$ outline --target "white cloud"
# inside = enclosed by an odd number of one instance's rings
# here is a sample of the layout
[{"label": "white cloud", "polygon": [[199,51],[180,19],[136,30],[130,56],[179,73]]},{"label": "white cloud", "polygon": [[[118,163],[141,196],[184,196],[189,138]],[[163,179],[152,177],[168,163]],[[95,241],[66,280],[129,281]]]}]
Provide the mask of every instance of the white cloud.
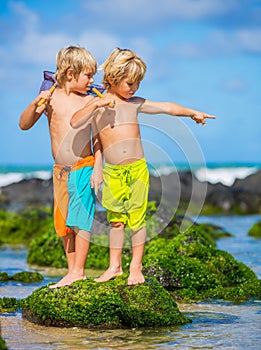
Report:
[{"label": "white cloud", "polygon": [[47,34],[49,35],[44,35],[38,32],[33,31],[26,34],[23,40],[16,45],[14,49],[19,57],[21,62],[29,64],[36,64],[45,65],[43,64],[51,65],[55,65],[55,56],[58,49],[63,46],[71,42],[71,38],[64,35],[54,34],[55,35]]},{"label": "white cloud", "polygon": [[177,19],[199,19],[214,15],[222,15],[238,7],[238,1],[234,0],[182,0],[184,1],[176,0],[165,0],[161,1],[141,0],[124,0],[126,1],[118,0],[102,0],[98,1],[85,2],[85,8],[90,11],[99,16],[103,14],[120,21],[123,19],[128,19],[134,23],[141,18],[145,23],[159,20],[163,21],[168,18]]},{"label": "white cloud", "polygon": [[115,35],[108,33],[104,33],[106,32],[88,30],[80,35],[79,38],[74,38],[74,43],[78,43],[80,45],[85,47],[91,52],[92,52],[98,61],[104,60],[114,47],[120,46],[120,38]]},{"label": "white cloud", "polygon": [[29,9],[24,2],[20,2],[10,1],[9,3],[10,7],[14,14],[14,16],[18,16],[18,20],[22,22],[25,30],[29,30],[30,31],[35,28],[39,19],[36,13]]},{"label": "white cloud", "polygon": [[261,29],[256,29],[248,28],[250,29],[232,30],[221,30],[209,31],[202,41],[195,43],[191,41],[188,43],[185,42],[181,44],[174,41],[166,48],[170,53],[173,57],[198,58],[211,57],[211,56],[230,55],[242,53],[259,54],[261,53]]},{"label": "white cloud", "polygon": [[241,52],[256,53],[261,53],[261,29],[251,29],[253,28],[246,29],[242,29],[231,31],[225,31],[223,30],[212,32],[208,41],[210,43],[209,47],[213,46],[213,50],[216,54],[217,52],[226,53],[237,53]]},{"label": "white cloud", "polygon": [[234,92],[242,92],[246,90],[246,85],[242,80],[238,79],[229,79],[231,80],[227,80],[222,83],[222,88],[223,88],[229,91]]},{"label": "white cloud", "polygon": [[235,38],[239,47],[240,47],[244,50],[254,53],[261,53],[261,29],[244,29],[240,30],[235,31]]}]

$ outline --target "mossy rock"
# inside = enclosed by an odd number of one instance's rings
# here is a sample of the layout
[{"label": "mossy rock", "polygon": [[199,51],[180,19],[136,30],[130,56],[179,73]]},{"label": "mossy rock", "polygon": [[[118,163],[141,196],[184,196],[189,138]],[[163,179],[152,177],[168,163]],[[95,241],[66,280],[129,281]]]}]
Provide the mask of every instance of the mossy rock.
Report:
[{"label": "mossy rock", "polygon": [[11,213],[0,210],[0,224],[1,244],[5,243],[10,244],[23,244],[28,245],[33,237],[39,236],[43,234],[48,229],[53,227],[53,219],[52,212],[50,208],[45,208],[37,210],[29,211],[25,211],[21,213]]},{"label": "mossy rock", "polygon": [[27,262],[30,264],[35,264],[41,266],[50,266],[58,268],[67,267],[67,262],[62,242],[60,238],[56,235],[54,230],[52,227],[40,236],[34,238],[31,242],[29,246],[27,257]]},{"label": "mossy rock", "polygon": [[172,292],[174,299],[182,301],[205,300],[211,298],[219,298],[229,300],[245,300],[251,297],[261,297],[261,282],[250,268],[238,261],[230,254],[215,248],[215,242],[206,234],[197,230],[197,228],[192,228],[185,233],[180,234],[171,240],[162,237],[154,240],[146,247],[146,253],[144,256],[144,271],[147,275],[156,277],[159,282],[168,290]]},{"label": "mossy rock", "polygon": [[248,233],[249,236],[256,238],[261,238],[261,221],[258,222],[254,224],[253,224]]},{"label": "mossy rock", "polygon": [[42,325],[68,327],[77,326],[91,328],[148,327],[158,327],[174,325],[182,325],[191,321],[180,312],[175,302],[171,296],[159,283],[156,279],[152,278],[147,279],[143,285],[127,286],[127,276],[123,275],[105,283],[98,283],[89,278],[84,281],[77,281],[70,286],[52,290],[46,286],[42,287],[35,291],[28,297],[22,300],[22,313],[24,317],[31,321]]},{"label": "mossy rock", "polygon": [[5,341],[2,337],[1,330],[1,322],[0,325],[0,350],[8,350],[8,346],[7,348]]},{"label": "mossy rock", "polygon": [[14,281],[18,281],[24,283],[36,283],[41,282],[44,278],[40,273],[36,272],[27,271],[23,271],[17,273],[12,276],[5,272],[0,272],[0,280],[1,282]]},{"label": "mossy rock", "polygon": [[0,350],[8,350],[8,347],[7,347],[4,339],[0,336]]},{"label": "mossy rock", "polygon": [[233,237],[233,233],[232,235],[231,233],[226,231],[220,226],[208,223],[200,223],[198,224],[194,224],[195,226],[194,228],[198,231],[200,231],[205,234],[210,236],[214,241],[217,241],[219,239],[229,237]]},{"label": "mossy rock", "polygon": [[[29,246],[27,257],[27,262],[30,264],[34,264],[40,266],[51,266],[57,268],[67,268],[67,262],[61,238],[57,237],[54,229],[50,229],[40,236],[34,238]],[[109,243],[107,235],[94,235],[92,239],[89,252],[87,262],[86,260],[85,268],[104,269],[108,268],[109,260]],[[122,265],[124,268],[128,268],[130,263],[131,257],[131,251],[129,247],[123,249]]]},{"label": "mossy rock", "polygon": [[6,272],[0,272],[0,282],[6,282],[10,280],[11,279],[10,275]]},{"label": "mossy rock", "polygon": [[34,271],[35,272],[27,271],[22,271],[24,272],[19,272],[13,275],[12,278],[13,281],[19,281],[25,283],[38,283],[44,280],[43,276],[38,272]]},{"label": "mossy rock", "polygon": [[6,313],[15,312],[20,306],[20,301],[15,298],[3,297],[4,298],[0,298],[0,312],[2,313]]},{"label": "mossy rock", "polygon": [[213,239],[212,240],[216,241],[221,238],[227,237],[231,237],[234,236],[230,233],[226,231],[220,226],[208,223],[192,223],[191,219],[185,217],[181,215],[174,215],[170,221],[166,226],[160,233],[159,236],[166,237],[164,238],[172,239],[175,237],[180,234],[180,229],[181,225],[184,227],[195,229],[203,235],[206,235]]},{"label": "mossy rock", "polygon": [[[27,262],[30,264],[35,264],[39,266],[50,266],[58,268],[67,268],[67,263],[61,239],[57,237],[53,227],[49,227],[46,227],[46,231],[42,234],[33,238],[29,246],[27,258]],[[106,269],[109,263],[109,244],[108,235],[103,234],[101,235],[93,235],[87,261],[86,260],[85,268]],[[164,213],[162,213],[158,216],[153,216],[147,223],[148,240],[154,237],[164,237],[171,240],[180,234],[180,225],[186,219],[191,226],[191,221],[179,215],[174,215],[170,221],[160,233],[163,224],[160,221],[161,217],[164,218]],[[210,240],[210,244],[215,245],[215,240],[224,235],[224,233],[220,227],[209,224],[192,225],[204,238]],[[128,270],[131,258],[131,234],[130,230],[126,229],[125,236],[125,244],[122,257],[122,266]],[[155,212],[154,204],[151,201],[147,213],[147,218]],[[169,217],[170,213],[166,216]]]}]

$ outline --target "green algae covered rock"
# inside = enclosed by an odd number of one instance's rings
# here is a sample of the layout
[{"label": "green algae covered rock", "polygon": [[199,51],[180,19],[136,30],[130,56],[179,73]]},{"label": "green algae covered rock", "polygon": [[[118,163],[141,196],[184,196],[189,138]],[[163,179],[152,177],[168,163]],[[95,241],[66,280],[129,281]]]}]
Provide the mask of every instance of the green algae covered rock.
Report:
[{"label": "green algae covered rock", "polygon": [[261,282],[250,268],[240,262],[236,261],[232,255],[224,251],[218,250],[211,238],[197,230],[197,228],[192,228],[184,233],[178,235],[171,240],[160,237],[150,242],[146,248],[146,252],[144,256],[144,271],[146,275],[156,277],[161,284],[172,293],[173,297],[177,300],[184,301],[203,300],[217,298],[229,300],[245,300],[251,297],[261,297]]},{"label": "green algae covered rock", "polygon": [[40,282],[44,279],[42,275],[40,273],[36,272],[27,271],[23,271],[17,273],[12,276],[5,272],[0,272],[0,280],[1,282],[14,281],[18,281],[24,283],[36,283]]},{"label": "green algae covered rock", "polygon": [[0,335],[0,350],[8,350],[8,349],[4,340]]},{"label": "green algae covered rock", "polygon": [[3,297],[4,298],[0,298],[0,313],[8,313],[16,311],[20,306],[20,301],[15,298]]},{"label": "green algae covered rock", "polygon": [[[61,239],[56,235],[53,228],[49,228],[45,233],[32,239],[28,249],[27,262],[30,264],[35,264],[39,266],[50,266],[58,268],[68,267]],[[85,267],[89,269],[107,269],[109,262],[109,240],[107,234],[92,235],[91,245]],[[179,230],[183,218],[175,216],[158,235],[156,234],[159,230],[160,227],[155,217],[149,221],[147,229],[148,233],[148,240],[150,234],[154,237],[163,237],[171,240],[180,234]],[[231,235],[228,233],[223,231],[221,227],[208,224],[194,224],[193,227],[200,235],[204,239],[208,240],[209,244],[215,246],[215,241],[221,237]],[[131,256],[131,234],[130,230],[126,229],[125,236],[125,246],[123,250],[122,261],[123,268],[128,269],[130,264]]]},{"label": "green algae covered rock", "polygon": [[[29,246],[27,257],[27,262],[30,264],[35,264],[39,266],[51,266],[57,268],[67,268],[67,262],[61,238],[57,237],[54,229],[49,229],[43,234],[34,238]],[[109,261],[109,243],[107,235],[94,235],[92,239],[90,249],[88,254],[88,258],[85,265],[86,268],[103,269],[107,268]],[[122,265],[128,269],[131,257],[130,248],[127,247],[123,249]]]},{"label": "green algae covered rock", "polygon": [[19,272],[13,275],[12,278],[13,281],[19,281],[25,283],[38,283],[42,281],[44,279],[42,275],[38,272],[34,271],[33,272],[29,271],[22,271],[24,272]]},{"label": "green algae covered rock", "polygon": [[27,257],[27,262],[30,264],[36,264],[40,266],[50,266],[58,268],[67,267],[67,262],[62,242],[60,238],[55,234],[54,228],[49,228],[46,232],[39,236],[34,238],[31,242],[29,246]]},{"label": "green algae covered rock", "polygon": [[11,213],[0,210],[0,236],[1,234],[0,244],[6,243],[9,244],[23,244],[28,245],[32,239],[34,237],[42,235],[48,229],[53,227],[53,223],[52,212],[50,208],[44,208],[37,210],[29,211],[25,211],[21,213]]},{"label": "green algae covered rock", "polygon": [[2,337],[0,332],[0,350],[8,350],[8,347],[7,347],[4,339]]},{"label": "green algae covered rock", "polygon": [[11,277],[10,276],[7,272],[0,272],[0,282],[4,282],[9,281]]},{"label": "green algae covered rock", "polygon": [[33,322],[44,325],[51,326],[76,326],[92,328],[100,327],[104,328],[127,327],[156,327],[185,324],[191,321],[180,312],[175,302],[169,293],[159,283],[156,279],[152,278],[147,279],[143,285],[127,286],[127,276],[124,275],[105,283],[98,283],[89,278],[83,281],[77,281],[70,286],[52,290],[46,286],[42,287],[35,291],[28,297],[22,300],[22,313],[24,317]]},{"label": "green algae covered rock", "polygon": [[253,224],[248,233],[249,236],[256,238],[261,238],[261,221],[258,222],[254,224]]}]

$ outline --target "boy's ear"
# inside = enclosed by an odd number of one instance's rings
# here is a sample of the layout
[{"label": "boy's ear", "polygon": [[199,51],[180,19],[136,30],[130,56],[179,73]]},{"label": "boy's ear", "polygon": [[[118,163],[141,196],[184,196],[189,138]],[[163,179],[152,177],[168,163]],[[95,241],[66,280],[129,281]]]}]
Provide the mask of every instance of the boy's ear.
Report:
[{"label": "boy's ear", "polygon": [[74,77],[73,70],[70,68],[69,68],[66,73],[67,79],[69,81],[71,81]]},{"label": "boy's ear", "polygon": [[107,83],[108,87],[109,89],[113,84],[113,83],[109,77],[108,80],[108,85]]}]

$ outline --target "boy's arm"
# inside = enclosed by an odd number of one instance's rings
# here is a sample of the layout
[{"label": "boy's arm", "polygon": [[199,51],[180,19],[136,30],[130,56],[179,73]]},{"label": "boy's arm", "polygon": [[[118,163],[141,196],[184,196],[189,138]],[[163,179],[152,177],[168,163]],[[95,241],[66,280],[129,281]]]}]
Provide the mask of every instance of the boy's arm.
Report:
[{"label": "boy's arm", "polygon": [[112,98],[108,97],[105,94],[104,98],[95,97],[89,102],[81,109],[74,113],[74,114],[71,119],[70,124],[73,128],[77,128],[81,126],[87,122],[90,118],[94,116],[94,112],[99,108],[109,106],[112,101],[114,105],[114,101]]},{"label": "boy's arm", "polygon": [[95,160],[93,173],[91,177],[91,187],[95,189],[94,190],[97,197],[97,195],[98,191],[103,181],[102,168],[103,161],[102,156],[102,147],[99,135],[97,131],[97,129],[95,121],[93,121],[92,124],[92,136]]},{"label": "boy's arm", "polygon": [[159,113],[175,116],[181,116],[190,117],[199,124],[200,123],[203,125],[207,124],[206,123],[206,118],[213,119],[217,118],[216,117],[212,115],[189,108],[182,106],[172,102],[157,102],[146,100],[144,100],[139,109],[139,112],[143,113],[152,114],[161,114]]},{"label": "boy's arm", "polygon": [[[46,108],[48,101],[50,100],[51,94],[48,89],[47,91],[42,91],[29,105],[23,112],[20,117],[19,124],[20,128],[23,130],[27,130],[31,128],[39,119]],[[44,97],[45,101],[42,105],[38,107],[38,102]]]}]

